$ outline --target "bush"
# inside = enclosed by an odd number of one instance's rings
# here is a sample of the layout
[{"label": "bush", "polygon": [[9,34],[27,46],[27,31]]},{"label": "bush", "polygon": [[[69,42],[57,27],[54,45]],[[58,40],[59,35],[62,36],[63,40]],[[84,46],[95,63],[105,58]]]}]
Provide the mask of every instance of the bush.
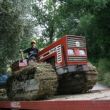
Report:
[{"label": "bush", "polygon": [[100,59],[98,63],[98,64],[99,78],[98,76],[99,80],[99,81],[103,82],[102,83],[107,85],[110,86],[110,59],[104,58],[102,59]]}]

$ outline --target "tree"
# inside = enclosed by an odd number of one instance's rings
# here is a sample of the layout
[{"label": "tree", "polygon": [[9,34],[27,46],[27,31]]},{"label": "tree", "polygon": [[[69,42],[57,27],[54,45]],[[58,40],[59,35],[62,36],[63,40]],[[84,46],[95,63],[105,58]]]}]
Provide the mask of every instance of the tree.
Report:
[{"label": "tree", "polygon": [[71,28],[68,27],[68,24],[67,26],[69,30],[74,32],[78,35],[82,35],[86,37],[87,41],[87,46],[88,50],[89,60],[95,63],[97,66],[100,73],[99,76],[99,80],[103,81],[102,82],[107,84],[110,85],[110,79],[109,81],[110,75],[109,76],[110,70],[109,68],[110,64],[110,51],[109,47],[110,43],[110,36],[109,38],[110,32],[110,13],[109,15],[110,7],[110,0],[73,0],[61,0],[62,4],[63,2],[62,8],[63,6],[63,11],[67,14],[63,14],[63,18],[66,19],[70,17],[71,13],[73,14],[73,19],[76,18],[78,22],[77,23],[74,28],[76,29],[75,31]]},{"label": "tree", "polygon": [[[60,16],[62,16],[62,26],[60,30],[64,30],[63,31],[59,31],[63,33],[64,35],[64,32],[72,34],[73,33],[78,35],[82,35],[86,37],[87,39],[87,43],[89,54],[90,59],[100,59],[101,57],[110,56],[109,53],[110,53],[108,48],[109,42],[108,43],[109,39],[109,23],[110,25],[108,18],[109,20],[109,11],[110,7],[109,5],[110,1],[108,0],[73,0],[58,0],[63,4],[61,5],[60,6],[60,12],[61,12]],[[66,23],[64,21],[65,19]]]},{"label": "tree", "polygon": [[16,13],[12,8],[12,4],[5,0],[0,4],[0,13],[1,11],[0,16],[1,14],[0,21],[0,45],[1,43],[0,48],[1,53],[0,55],[0,59],[2,62],[0,65],[4,67],[1,68],[5,67],[8,60],[9,57],[10,59],[15,56],[16,48],[18,45],[18,43],[20,35],[21,29],[20,31],[22,24],[21,26],[21,21],[19,19],[19,13]]},{"label": "tree", "polygon": [[36,24],[41,26],[42,29],[43,27],[42,35],[41,37],[45,40],[46,40],[47,43],[52,43],[56,35],[57,30],[58,18],[58,5],[59,5],[57,1],[49,0],[45,1],[47,2],[42,1],[38,1],[38,2],[36,5],[35,3],[33,7],[34,13],[34,17],[36,17],[37,21],[36,19]]},{"label": "tree", "polygon": [[[25,6],[23,3],[26,3],[23,1],[19,1],[18,3],[18,0],[4,0],[0,2],[0,59],[1,63],[0,64],[0,68],[2,68],[1,71],[6,71],[4,70],[7,64],[10,60],[12,60],[16,59],[18,55],[17,56],[20,47],[20,43],[26,34],[25,29],[26,25],[23,25],[26,23],[26,19],[22,19],[25,17],[23,13],[23,12],[27,12],[24,10],[23,11],[21,10],[25,8],[22,7]],[[22,3],[24,5],[22,6],[18,4],[21,4]],[[21,6],[22,8],[18,7]],[[27,31],[29,31],[28,29]]]}]

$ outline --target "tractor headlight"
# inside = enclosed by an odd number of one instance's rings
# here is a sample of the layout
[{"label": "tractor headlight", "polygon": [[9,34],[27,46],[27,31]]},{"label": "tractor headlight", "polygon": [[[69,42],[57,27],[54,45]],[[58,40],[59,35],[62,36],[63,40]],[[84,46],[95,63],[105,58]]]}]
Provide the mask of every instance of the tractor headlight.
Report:
[{"label": "tractor headlight", "polygon": [[79,50],[79,54],[82,56],[85,56],[86,54],[84,50]]},{"label": "tractor headlight", "polygon": [[68,55],[74,55],[74,51],[72,49],[68,49]]}]

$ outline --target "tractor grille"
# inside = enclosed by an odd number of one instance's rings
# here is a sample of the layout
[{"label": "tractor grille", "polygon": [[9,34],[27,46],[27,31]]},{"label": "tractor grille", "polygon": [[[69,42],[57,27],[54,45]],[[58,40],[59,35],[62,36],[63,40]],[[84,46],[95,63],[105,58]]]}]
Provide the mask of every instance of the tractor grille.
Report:
[{"label": "tractor grille", "polygon": [[[86,41],[84,37],[80,36],[68,36],[67,39],[68,48],[76,48],[81,49],[82,48],[86,48]],[[87,56],[68,56],[68,61],[75,62],[80,62],[87,61]],[[79,44],[77,47],[76,42],[80,43]]]},{"label": "tractor grille", "polygon": [[83,48],[86,47],[86,42],[84,37],[78,36],[79,37],[72,36],[68,36],[67,39],[68,48],[76,47],[76,42],[79,42],[81,44],[78,46]]},{"label": "tractor grille", "polygon": [[62,54],[61,49],[61,45],[59,45],[56,47],[57,55],[57,62],[62,62]]},{"label": "tractor grille", "polygon": [[69,56],[68,59],[68,61],[80,62],[81,61],[87,61],[87,57],[81,57],[83,56],[79,57],[80,56],[76,57],[74,56]]}]

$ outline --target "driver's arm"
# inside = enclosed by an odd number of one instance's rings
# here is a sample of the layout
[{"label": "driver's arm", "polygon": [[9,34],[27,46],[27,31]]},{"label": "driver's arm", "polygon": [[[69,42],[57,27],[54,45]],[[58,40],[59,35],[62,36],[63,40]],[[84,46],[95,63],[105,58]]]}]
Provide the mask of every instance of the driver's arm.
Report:
[{"label": "driver's arm", "polygon": [[29,53],[30,49],[29,48],[24,50],[23,49],[23,53]]}]

